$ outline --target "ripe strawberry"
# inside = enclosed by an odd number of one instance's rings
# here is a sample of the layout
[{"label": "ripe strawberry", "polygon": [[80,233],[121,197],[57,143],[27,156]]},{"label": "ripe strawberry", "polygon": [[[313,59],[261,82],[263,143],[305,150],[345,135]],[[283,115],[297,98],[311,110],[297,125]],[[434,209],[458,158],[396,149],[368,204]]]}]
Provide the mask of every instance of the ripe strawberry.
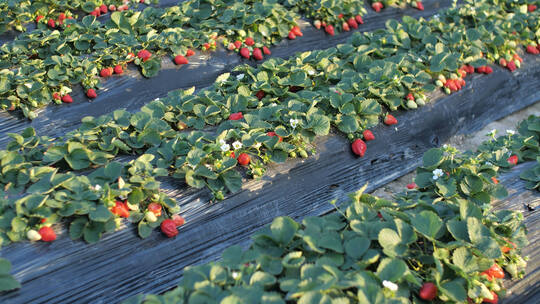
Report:
[{"label": "ripe strawberry", "polygon": [[113,206],[110,211],[114,214],[125,218],[129,217],[129,209],[126,202],[117,201],[116,200],[114,208]]},{"label": "ripe strawberry", "polygon": [[499,182],[495,177],[491,177],[491,179],[494,184],[498,184]]},{"label": "ripe strawberry", "polygon": [[392,115],[391,114],[387,114],[384,119],[384,123],[387,125],[393,125],[398,123],[397,119]]},{"label": "ripe strawberry", "polygon": [[511,165],[517,165],[518,161],[518,159],[517,155],[514,155],[510,156],[507,160],[507,162]]},{"label": "ripe strawberry", "polygon": [[314,23],[314,27],[318,29],[322,28],[321,27],[321,21],[319,20],[315,20]]},{"label": "ripe strawberry", "polygon": [[188,62],[187,58],[181,55],[177,55],[174,59],[175,64],[178,65],[188,64]]},{"label": "ripe strawberry", "polygon": [[235,47],[237,48],[235,49],[239,49],[242,45],[242,42],[238,40],[234,42]]},{"label": "ripe strawberry", "polygon": [[211,47],[212,46],[208,43],[204,43],[203,45],[203,49],[205,50],[209,50]]},{"label": "ripe strawberry", "polygon": [[250,58],[250,52],[248,48],[244,47],[240,49],[240,55],[245,58],[248,59]]},{"label": "ripe strawberry", "polygon": [[490,66],[486,66],[484,70],[484,73],[486,74],[490,74],[494,71],[493,70]]},{"label": "ripe strawberry", "polygon": [[292,40],[296,39],[296,36],[291,30],[288,35],[288,39]]},{"label": "ripe strawberry", "polygon": [[501,250],[503,253],[507,253],[513,249],[517,248],[516,247],[516,244],[508,240],[506,240],[508,244],[509,243],[511,247],[511,248],[507,246],[503,246],[502,245]]},{"label": "ripe strawberry", "polygon": [[109,67],[105,68],[103,68],[100,72],[100,76],[106,78],[111,76],[113,72],[113,69]]},{"label": "ripe strawberry", "polygon": [[96,17],[98,17],[99,16],[97,11],[93,10],[95,11],[93,11],[88,14]]},{"label": "ripe strawberry", "polygon": [[137,53],[137,57],[143,60],[143,62],[144,62],[150,59],[151,55],[152,55],[149,51],[144,49],[145,50],[141,50]]},{"label": "ripe strawberry", "polygon": [[373,134],[370,130],[364,130],[363,133],[363,137],[365,141],[370,141],[375,139],[374,135]]},{"label": "ripe strawberry", "polygon": [[52,94],[53,98],[53,99],[60,100],[61,98],[60,94],[57,92],[55,92]]},{"label": "ripe strawberry", "polygon": [[350,27],[349,27],[348,23],[344,22],[343,21],[342,27],[344,31],[350,31]]},{"label": "ripe strawberry", "polygon": [[246,153],[241,153],[238,157],[238,159],[237,160],[240,165],[245,166],[249,164],[250,162],[250,156]]},{"label": "ripe strawberry", "polygon": [[65,20],[66,18],[65,12],[64,14],[63,12],[59,14],[58,20],[61,21]]},{"label": "ripe strawberry", "polygon": [[42,240],[46,242],[51,242],[55,240],[56,240],[56,235],[54,231],[51,227],[45,226],[41,228],[40,228],[38,232],[40,235]]},{"label": "ripe strawberry", "polygon": [[476,70],[477,73],[485,73],[485,70],[486,66],[479,66],[481,67],[477,67]]},{"label": "ripe strawberry", "polygon": [[408,93],[408,95],[406,97],[407,100],[415,100],[415,99],[412,93]]},{"label": "ripe strawberry", "polygon": [[362,24],[364,23],[362,17],[363,16],[358,15],[354,17],[356,18],[355,19],[358,24]]},{"label": "ripe strawberry", "polygon": [[116,6],[114,4],[110,4],[112,5],[109,5],[108,9],[110,10],[108,11],[116,11]]},{"label": "ripe strawberry", "polygon": [[185,223],[185,219],[181,216],[178,214],[174,214],[172,217],[172,219],[177,227],[181,226]]},{"label": "ripe strawberry", "polygon": [[283,138],[275,133],[274,131],[269,131],[268,133],[267,131],[267,136],[274,137],[272,136],[277,136],[278,138],[278,142],[282,142]]},{"label": "ripe strawberry", "polygon": [[192,50],[190,49],[189,48],[186,52],[185,56],[188,57],[189,57],[195,54],[196,53]]},{"label": "ripe strawberry", "polygon": [[135,54],[131,52],[129,52],[127,56],[127,58],[128,62],[132,62],[134,60],[135,56]]},{"label": "ripe strawberry", "polygon": [[468,74],[473,74],[475,70],[473,66],[469,65],[465,65],[464,67],[465,67]]},{"label": "ripe strawberry", "polygon": [[40,23],[38,22],[44,18],[44,16],[42,15],[38,15],[36,18],[35,22],[38,23]]},{"label": "ripe strawberry", "polygon": [[377,12],[381,12],[379,11],[384,7],[382,3],[380,2],[375,2],[373,3],[372,4],[372,9]]},{"label": "ripe strawberry", "polygon": [[499,63],[501,66],[506,67],[507,65],[507,60],[504,58],[500,58]]},{"label": "ripe strawberry", "polygon": [[295,26],[290,30],[298,37],[302,37],[303,35],[299,26]]},{"label": "ripe strawberry", "polygon": [[263,58],[262,52],[261,49],[257,48],[254,48],[253,51],[253,58],[256,60],[262,60]]},{"label": "ripe strawberry", "polygon": [[527,52],[531,54],[537,55],[540,54],[540,52],[536,47],[532,45],[528,45],[526,49]]},{"label": "ripe strawberry", "polygon": [[244,42],[245,42],[245,44],[249,46],[253,46],[255,43],[253,39],[254,38],[248,37],[247,37]]},{"label": "ripe strawberry", "polygon": [[115,74],[121,74],[123,73],[123,69],[121,65],[116,65],[113,70]]},{"label": "ripe strawberry", "polygon": [[239,120],[243,118],[243,116],[242,112],[239,112],[235,113],[231,113],[229,117],[229,120]]},{"label": "ripe strawberry", "polygon": [[383,217],[381,213],[379,212],[377,212],[377,217],[381,219],[383,219]]},{"label": "ripe strawberry", "polygon": [[356,20],[354,20],[356,19],[352,17],[350,18],[349,18],[347,22],[350,27],[356,29],[358,28],[358,24]]},{"label": "ripe strawberry", "polygon": [[419,10],[423,11],[424,9],[423,3],[421,1],[417,1],[416,3],[417,7],[415,7]]},{"label": "ripe strawberry", "polygon": [[118,7],[118,11],[124,11],[129,9],[129,8],[127,4],[123,4],[125,5],[122,5]]},{"label": "ripe strawberry", "polygon": [[487,270],[486,271],[488,275],[492,277],[501,279],[505,277],[504,272],[502,268],[497,264],[495,263]]},{"label": "ripe strawberry", "polygon": [[263,46],[262,49],[263,49],[263,53],[266,55],[271,55],[271,51],[265,46]]},{"label": "ripe strawberry", "polygon": [[47,220],[47,218],[43,218],[39,221],[42,223],[45,223]]},{"label": "ripe strawberry", "polygon": [[363,157],[366,151],[367,147],[366,143],[361,139],[356,139],[351,145],[351,146],[353,153],[361,157]]},{"label": "ripe strawberry", "polygon": [[72,97],[68,94],[67,94],[63,96],[62,96],[61,100],[65,103],[72,103],[73,101]]},{"label": "ripe strawberry", "polygon": [[86,94],[88,98],[92,98],[92,99],[97,97],[97,94],[94,89],[88,89],[86,93]]},{"label": "ripe strawberry", "polygon": [[523,59],[516,53],[513,55],[513,59],[516,60],[517,60],[521,63],[523,63]]},{"label": "ripe strawberry", "polygon": [[106,5],[104,4],[103,4],[98,8],[100,8],[100,12],[103,14],[106,14],[108,11],[108,9]]},{"label": "ripe strawberry", "polygon": [[54,28],[56,27],[55,21],[53,19],[49,19],[47,24],[48,24],[49,27]]},{"label": "ripe strawberry", "polygon": [[529,4],[527,8],[528,8],[528,12],[534,12],[537,8],[537,6],[533,4]]},{"label": "ripe strawberry", "polygon": [[234,152],[235,151],[231,151],[229,156],[232,158],[236,158],[236,156]]},{"label": "ripe strawberry", "polygon": [[254,95],[260,100],[266,95],[264,91],[260,90]]},{"label": "ripe strawberry", "polygon": [[419,292],[419,295],[421,299],[430,301],[434,300],[437,296],[437,291],[438,293],[437,286],[431,282],[427,282],[422,285],[422,286]]},{"label": "ripe strawberry", "polygon": [[161,231],[168,237],[171,238],[177,235],[178,233],[177,226],[175,222],[171,219],[167,219],[163,221],[160,226],[161,227]]},{"label": "ripe strawberry", "polygon": [[418,186],[413,182],[411,183],[410,183],[406,185],[407,189],[414,189]]},{"label": "ripe strawberry", "polygon": [[341,12],[338,16],[339,19],[342,19],[344,16]]},{"label": "ripe strawberry", "polygon": [[498,302],[498,295],[493,291],[491,291],[492,297],[492,299],[488,299],[484,298],[482,303],[486,303],[497,304]]},{"label": "ripe strawberry", "polygon": [[154,215],[158,217],[161,216],[162,212],[162,208],[161,204],[153,202],[154,203],[150,203],[147,208],[148,210],[149,211],[153,213]]},{"label": "ripe strawberry", "polygon": [[330,35],[333,36],[335,35],[334,28],[332,25],[327,25],[325,28],[325,32]]}]

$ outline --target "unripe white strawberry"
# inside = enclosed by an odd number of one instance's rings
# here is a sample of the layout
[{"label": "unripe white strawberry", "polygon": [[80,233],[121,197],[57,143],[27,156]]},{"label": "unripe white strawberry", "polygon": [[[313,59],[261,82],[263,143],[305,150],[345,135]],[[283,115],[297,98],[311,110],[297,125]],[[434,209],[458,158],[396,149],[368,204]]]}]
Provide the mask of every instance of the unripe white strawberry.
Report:
[{"label": "unripe white strawberry", "polygon": [[152,212],[147,212],[145,215],[145,219],[149,222],[156,222],[157,220],[157,219],[156,215]]},{"label": "unripe white strawberry", "polygon": [[27,232],[27,238],[31,241],[37,241],[41,240],[41,235],[35,230],[32,229]]}]

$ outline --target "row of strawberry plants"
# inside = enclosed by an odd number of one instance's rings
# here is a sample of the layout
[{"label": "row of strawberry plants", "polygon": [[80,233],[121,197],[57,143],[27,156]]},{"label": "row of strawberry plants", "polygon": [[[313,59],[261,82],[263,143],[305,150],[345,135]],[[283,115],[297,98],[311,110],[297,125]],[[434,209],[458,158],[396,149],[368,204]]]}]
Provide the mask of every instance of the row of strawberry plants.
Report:
[{"label": "row of strawberry plants", "polygon": [[350,200],[336,207],[336,212],[320,217],[306,217],[300,224],[288,217],[277,217],[271,224],[252,236],[253,243],[246,251],[236,245],[224,250],[220,261],[186,268],[177,288],[162,295],[139,295],[129,299],[123,303],[380,303],[496,303],[505,293],[502,281],[507,272],[513,278],[523,277],[526,262],[520,251],[527,244],[526,231],[521,211],[494,210],[491,205],[493,200],[505,197],[508,191],[497,180],[498,173],[515,165],[514,156],[526,160],[535,159],[540,153],[540,118],[532,116],[518,125],[519,134],[512,133],[487,141],[475,152],[461,152],[450,146],[431,149],[424,154],[422,167],[417,168],[415,182],[406,192],[395,195],[395,201],[385,200],[363,193],[363,189],[350,195]]},{"label": "row of strawberry plants", "polygon": [[[185,180],[192,187],[210,189],[217,200],[223,199],[226,193],[238,191],[242,184],[242,172],[254,177],[261,176],[269,162],[283,162],[289,157],[306,156],[315,137],[328,134],[331,124],[351,138],[353,152],[363,157],[367,147],[365,141],[375,139],[368,128],[378,123],[379,117],[384,116],[386,125],[397,123],[392,115],[383,113],[382,105],[394,110],[399,107],[414,108],[425,103],[423,91],[434,88],[429,72],[437,70],[449,74],[460,66],[456,60],[469,60],[483,68],[485,60],[470,55],[485,49],[488,56],[493,56],[498,49],[491,49],[493,42],[479,34],[473,36],[468,24],[491,24],[505,15],[492,14],[488,19],[471,18],[471,8],[454,8],[445,13],[443,20],[428,21],[405,18],[402,26],[394,20],[388,22],[386,31],[355,35],[350,43],[327,50],[302,53],[288,60],[272,59],[257,67],[241,66],[236,69],[237,76],[221,75],[213,86],[196,94],[192,91],[173,91],[166,99],[153,101],[134,114],[121,110],[98,118],[86,117],[81,127],[62,138],[52,139],[36,136],[32,128],[21,134],[11,134],[14,140],[5,150],[0,151],[1,167],[0,184],[10,197],[5,204],[5,210],[12,210],[11,215],[24,218],[43,218],[32,202],[27,210],[14,207],[26,204],[28,197],[14,198],[30,188],[43,203],[63,190],[62,182],[51,184],[50,175],[74,171],[102,168],[119,155],[151,155],[148,159],[156,176],[168,175]],[[467,42],[467,37],[475,37],[473,47],[456,43],[454,32],[467,32],[457,38]],[[0,234],[5,243],[10,241],[7,232],[13,230],[10,217]],[[105,209],[115,207],[118,197],[101,201]],[[485,4],[477,4],[483,13],[502,9]],[[103,180],[85,184],[87,188],[104,187]],[[52,214],[58,214],[61,202],[46,209]],[[137,202],[148,206],[151,202],[137,195]],[[85,210],[91,210],[97,205],[83,203]],[[443,21],[447,18],[460,21],[449,25]],[[451,82],[459,76],[451,76],[447,82]],[[453,52],[442,56],[438,52]]]}]

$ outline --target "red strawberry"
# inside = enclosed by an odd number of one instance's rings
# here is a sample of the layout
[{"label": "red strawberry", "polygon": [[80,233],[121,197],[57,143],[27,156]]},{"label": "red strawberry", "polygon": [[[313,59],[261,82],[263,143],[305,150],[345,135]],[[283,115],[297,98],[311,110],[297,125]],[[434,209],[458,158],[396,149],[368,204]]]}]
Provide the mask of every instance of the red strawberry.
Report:
[{"label": "red strawberry", "polygon": [[506,239],[505,239],[510,245],[511,246],[513,247],[511,248],[506,246],[502,246],[501,249],[501,250],[503,253],[507,253],[513,249],[517,248],[516,247],[516,244]]},{"label": "red strawberry", "polygon": [[254,48],[253,51],[253,58],[256,60],[262,60],[263,58],[262,52],[261,49],[257,48]]},{"label": "red strawberry", "polygon": [[266,55],[271,55],[271,51],[265,46],[263,46],[263,53]]},{"label": "red strawberry", "polygon": [[174,214],[172,217],[172,219],[177,227],[181,226],[185,223],[185,219],[181,216],[178,214]]},{"label": "red strawberry", "polygon": [[375,139],[374,135],[373,134],[370,130],[364,130],[363,133],[363,137],[365,141],[370,141]]},{"label": "red strawberry", "polygon": [[56,27],[55,21],[53,19],[49,19],[47,24],[48,24],[49,27],[54,28]]},{"label": "red strawberry", "polygon": [[487,299],[485,298],[483,299],[483,303],[487,303],[496,304],[498,303],[498,295],[493,291],[491,291],[492,297],[494,299],[489,300],[491,299]]},{"label": "red strawberry", "polygon": [[477,67],[476,70],[477,73],[485,73],[485,70],[486,66],[479,66],[481,67]]},{"label": "red strawberry", "polygon": [[245,44],[249,46],[253,46],[255,43],[253,39],[254,38],[248,37],[247,37],[244,42],[245,42]]},{"label": "red strawberry", "polygon": [[410,183],[406,185],[407,189],[414,189],[418,186],[413,182],[411,183]]},{"label": "red strawberry", "polygon": [[344,16],[341,12],[338,16],[339,19],[342,19]]},{"label": "red strawberry", "polygon": [[379,212],[377,212],[377,217],[381,219],[383,219],[383,217],[381,213]]},{"label": "red strawberry", "polygon": [[292,40],[296,39],[296,36],[291,30],[288,35],[288,39]]},{"label": "red strawberry", "polygon": [[397,119],[392,115],[391,114],[387,114],[384,119],[384,123],[387,125],[393,125],[398,123]]},{"label": "red strawberry", "polygon": [[193,50],[189,49],[186,51],[186,55],[184,56],[189,57],[195,54],[195,52]]},{"label": "red strawberry", "polygon": [[97,94],[94,89],[88,89],[86,93],[86,94],[88,98],[92,98],[92,99],[97,97]]},{"label": "red strawberry", "polygon": [[415,100],[415,99],[412,93],[408,93],[408,95],[406,97],[407,100]]},{"label": "red strawberry", "polygon": [[374,11],[379,12],[380,12],[380,10],[384,7],[382,3],[380,2],[374,2],[373,4],[372,2],[372,7]]},{"label": "red strawberry", "polygon": [[110,4],[112,5],[109,5],[109,10],[112,11],[116,11],[116,6],[114,4]]},{"label": "red strawberry", "polygon": [[260,90],[254,95],[260,100],[266,95],[264,91]]},{"label": "red strawberry", "polygon": [[356,29],[358,28],[358,24],[356,20],[352,17],[350,18],[349,18],[347,22],[350,27]]},{"label": "red strawberry", "polygon": [[237,49],[238,49],[242,46],[242,42],[237,40],[237,41],[234,42],[234,44],[236,48]]},{"label": "red strawberry", "polygon": [[249,164],[250,162],[250,157],[249,155],[245,153],[241,153],[238,157],[238,159],[237,160],[240,165],[244,166]]},{"label": "red strawberry", "polygon": [[493,264],[490,268],[483,272],[483,274],[487,274],[488,278],[490,277],[493,278],[497,278],[501,279],[505,277],[504,272],[502,268],[497,264]]},{"label": "red strawberry", "polygon": [[529,4],[528,7],[528,12],[534,12],[537,8],[537,6],[533,4]]},{"label": "red strawberry", "polygon": [[101,13],[104,14],[106,14],[108,11],[108,9],[106,5],[104,4],[102,4],[99,8]]},{"label": "red strawberry", "polygon": [[60,94],[58,92],[54,92],[52,96],[53,96],[53,99],[60,100],[61,98]]},{"label": "red strawberry", "polygon": [[187,58],[181,55],[177,55],[174,59],[175,64],[179,65],[188,64],[188,60],[186,59]]},{"label": "red strawberry", "polygon": [[121,65],[116,65],[113,70],[115,74],[121,74],[123,73],[123,69]]},{"label": "red strawberry", "polygon": [[322,28],[321,27],[321,21],[319,20],[315,20],[314,23],[314,27],[316,27],[318,29]]},{"label": "red strawberry", "polygon": [[130,9],[129,8],[127,4],[123,4],[125,5],[122,5],[118,7],[118,11],[122,11]]},{"label": "red strawberry", "polygon": [[298,37],[302,37],[303,35],[299,26],[295,26],[290,30]]},{"label": "red strawberry", "polygon": [[96,17],[98,17],[98,12],[94,11],[93,11],[88,14]]},{"label": "red strawberry", "polygon": [[512,72],[517,69],[515,62],[512,60],[511,60],[507,62],[507,66],[506,67]]},{"label": "red strawberry", "polygon": [[274,137],[272,136],[277,136],[278,138],[278,142],[282,142],[283,138],[275,133],[274,131],[269,131],[268,133],[267,131],[267,136]]},{"label": "red strawberry", "polygon": [[114,208],[113,206],[110,211],[114,214],[125,218],[129,217],[129,209],[126,202],[117,201],[116,200]]},{"label": "red strawberry", "polygon": [[469,65],[465,65],[467,73],[469,74],[473,74],[475,69],[474,68],[473,66]]},{"label": "red strawberry", "polygon": [[517,155],[514,155],[510,156],[507,160],[507,162],[511,165],[516,165],[518,163],[518,159]]},{"label": "red strawberry", "polygon": [[363,157],[366,151],[367,147],[364,141],[360,139],[356,139],[351,145],[351,146],[353,153],[361,157]]},{"label": "red strawberry", "polygon": [[175,222],[171,219],[165,219],[161,224],[161,230],[167,237],[171,238],[177,235],[178,233],[177,226]]},{"label": "red strawberry", "polygon": [[211,47],[212,46],[208,43],[204,43],[203,45],[203,49],[205,50],[209,50]]},{"label": "red strawberry", "polygon": [[100,76],[106,78],[112,75],[113,69],[109,67],[105,68],[103,68],[100,72]]},{"label": "red strawberry", "polygon": [[142,50],[137,53],[137,57],[143,60],[143,62],[144,62],[150,59],[151,55],[152,55],[149,51],[144,49],[145,50]]},{"label": "red strawberry", "polygon": [[42,15],[38,15],[36,18],[35,22],[38,23],[40,23],[38,22],[44,18],[44,16]]},{"label": "red strawberry", "polygon": [[430,301],[434,300],[437,296],[437,286],[431,282],[427,282],[422,285],[422,286],[419,292],[419,295],[421,299]]},{"label": "red strawberry", "polygon": [[42,240],[46,242],[51,242],[55,240],[56,240],[56,234],[52,228],[47,226],[43,226],[45,227],[40,228],[38,232],[40,235]]},{"label": "red strawberry", "polygon": [[528,53],[536,55],[540,53],[540,52],[536,47],[532,45],[528,45],[526,49],[526,50]]},{"label": "red strawberry", "polygon": [[356,18],[355,19],[358,24],[362,24],[364,23],[362,17],[363,16],[358,15],[354,17]]},{"label": "red strawberry", "polygon": [[421,1],[417,1],[416,4],[417,5],[417,9],[423,11],[424,9],[423,3]]},{"label": "red strawberry", "polygon": [[155,213],[153,214],[157,217],[161,216],[162,212],[162,208],[161,204],[153,202],[154,203],[150,203],[147,208],[149,212]]},{"label": "red strawberry", "polygon": [[66,19],[66,17],[65,13],[60,13],[58,19],[58,20],[62,21]]},{"label": "red strawberry", "polygon": [[326,33],[332,36],[334,36],[335,35],[334,28],[332,25],[327,25],[325,28]]},{"label": "red strawberry", "polygon": [[250,52],[248,48],[244,47],[240,49],[240,55],[245,58],[248,59],[250,58]]},{"label": "red strawberry", "polygon": [[490,66],[486,66],[485,69],[484,73],[486,74],[490,74],[494,71],[493,70]]},{"label": "red strawberry", "polygon": [[491,177],[491,179],[494,184],[498,184],[499,182],[495,177]]},{"label": "red strawberry", "polygon": [[349,26],[345,21],[342,25],[343,30],[346,31],[350,31],[350,27]]},{"label": "red strawberry", "polygon": [[128,60],[128,62],[132,62],[134,60],[135,56],[135,54],[131,52],[129,52],[127,56]]},{"label": "red strawberry", "polygon": [[73,101],[72,97],[68,94],[67,94],[63,96],[62,96],[61,100],[65,103],[72,103]]},{"label": "red strawberry", "polygon": [[235,151],[231,151],[230,153],[230,157],[232,158],[236,158],[236,156],[234,152]]},{"label": "red strawberry", "polygon": [[235,113],[231,113],[229,117],[229,120],[239,120],[243,118],[243,116],[242,112],[239,112]]}]

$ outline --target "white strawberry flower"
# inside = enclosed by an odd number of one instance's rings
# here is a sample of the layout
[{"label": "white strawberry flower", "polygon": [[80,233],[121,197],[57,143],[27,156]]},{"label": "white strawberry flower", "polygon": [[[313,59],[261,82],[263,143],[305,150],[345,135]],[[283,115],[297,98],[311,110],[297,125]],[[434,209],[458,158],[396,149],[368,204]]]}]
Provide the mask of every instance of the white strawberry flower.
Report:
[{"label": "white strawberry flower", "polygon": [[256,149],[259,149],[260,148],[262,144],[260,142],[256,142],[258,143],[254,144],[254,146],[252,146]]},{"label": "white strawberry flower", "polygon": [[315,73],[315,71],[313,70],[308,70],[308,74],[310,75],[314,75]]},{"label": "white strawberry flower", "polygon": [[95,185],[94,188],[94,190],[98,191],[102,189],[103,188],[99,185]]},{"label": "white strawberry flower", "polygon": [[32,83],[25,83],[24,85],[28,88],[32,88]]},{"label": "white strawberry flower", "polygon": [[239,273],[237,272],[232,272],[231,274],[232,278],[236,280],[239,276]]},{"label": "white strawberry flower", "polygon": [[232,143],[233,148],[236,150],[240,149],[243,146],[241,142],[237,141],[236,141]]},{"label": "white strawberry flower", "polygon": [[291,117],[290,122],[290,124],[293,129],[295,129],[297,126],[299,122],[299,120],[297,119],[292,119]]},{"label": "white strawberry flower", "polygon": [[220,147],[221,151],[226,152],[230,150],[230,145],[225,143],[223,143]]},{"label": "white strawberry flower", "polygon": [[438,178],[443,176],[444,174],[443,170],[439,169],[434,169],[432,173],[433,173],[433,180],[437,180]]},{"label": "white strawberry flower", "polygon": [[515,131],[513,130],[508,129],[507,128],[506,133],[510,135],[514,135],[515,133]]},{"label": "white strawberry flower", "polygon": [[243,74],[239,74],[237,75],[236,76],[237,80],[242,80],[243,79],[245,75]]},{"label": "white strawberry flower", "polygon": [[226,141],[224,139],[220,139],[219,142],[221,145],[226,144]]},{"label": "white strawberry flower", "polygon": [[492,129],[487,135],[493,137],[496,135],[497,131],[496,129]]},{"label": "white strawberry flower", "polygon": [[394,292],[398,290],[398,285],[390,281],[384,280],[382,283],[383,286]]},{"label": "white strawberry flower", "polygon": [[27,232],[27,238],[31,241],[39,241],[41,239],[41,235],[35,230],[32,229]]},{"label": "white strawberry flower", "polygon": [[272,103],[271,102],[270,106],[274,107],[278,105],[276,103]]}]

